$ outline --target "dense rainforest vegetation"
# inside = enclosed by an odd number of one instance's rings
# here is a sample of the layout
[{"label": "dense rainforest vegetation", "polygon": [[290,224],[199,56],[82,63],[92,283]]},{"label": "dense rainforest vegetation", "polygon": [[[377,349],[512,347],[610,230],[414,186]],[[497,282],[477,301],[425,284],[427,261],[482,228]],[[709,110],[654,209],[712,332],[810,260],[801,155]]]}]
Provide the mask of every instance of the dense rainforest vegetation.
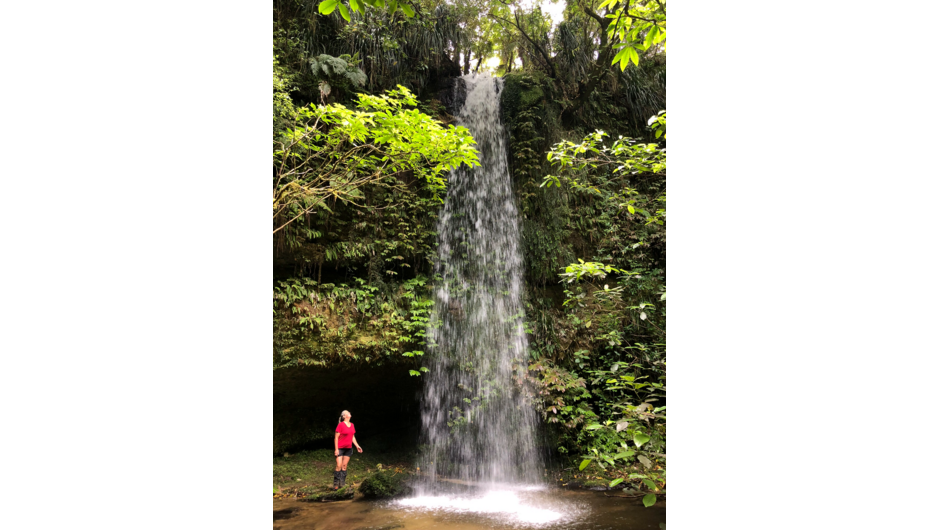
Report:
[{"label": "dense rainforest vegetation", "polygon": [[[359,418],[390,427],[398,423],[401,437],[417,428],[416,396],[423,374],[424,335],[431,312],[437,217],[447,190],[447,171],[462,164],[478,164],[470,133],[453,123],[460,96],[459,75],[485,71],[503,77],[502,118],[508,135],[511,177],[520,215],[525,268],[524,325],[531,351],[527,377],[536,387],[545,428],[543,446],[556,464],[657,492],[665,486],[666,172],[666,17],[664,0],[562,0],[552,3],[481,0],[390,2],[380,0],[275,0],[273,30],[273,234],[274,260],[273,313],[275,400],[274,448],[277,453],[329,442],[337,413],[358,398]],[[546,10],[552,4],[561,15],[554,21]]]}]

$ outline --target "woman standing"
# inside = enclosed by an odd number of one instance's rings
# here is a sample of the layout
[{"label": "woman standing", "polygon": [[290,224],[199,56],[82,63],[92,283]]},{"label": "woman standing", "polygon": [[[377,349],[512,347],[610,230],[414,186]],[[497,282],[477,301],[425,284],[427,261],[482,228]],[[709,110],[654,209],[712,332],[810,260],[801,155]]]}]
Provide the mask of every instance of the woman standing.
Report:
[{"label": "woman standing", "polygon": [[345,486],[346,474],[347,465],[352,454],[352,446],[355,445],[359,453],[363,451],[355,437],[355,429],[354,424],[350,422],[351,414],[345,410],[341,414],[340,419],[335,432],[334,442],[336,461],[336,469],[334,473],[334,481],[333,488],[336,490]]}]

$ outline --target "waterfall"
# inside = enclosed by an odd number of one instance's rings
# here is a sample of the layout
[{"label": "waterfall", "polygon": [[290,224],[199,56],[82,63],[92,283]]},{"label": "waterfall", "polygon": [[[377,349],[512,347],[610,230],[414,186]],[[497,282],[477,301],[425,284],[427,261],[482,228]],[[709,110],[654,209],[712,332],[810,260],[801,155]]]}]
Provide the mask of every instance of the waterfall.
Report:
[{"label": "waterfall", "polygon": [[527,382],[528,348],[523,326],[522,283],[519,220],[509,177],[505,136],[499,115],[502,79],[483,75],[463,76],[460,81],[466,85],[466,101],[456,116],[458,124],[468,128],[476,141],[481,167],[462,167],[450,173],[446,199],[437,227],[439,242],[433,312],[426,334],[425,364],[429,369],[422,402],[422,444],[425,451],[421,464],[422,474],[491,485],[540,483],[542,466],[536,444],[537,415],[532,406]]}]

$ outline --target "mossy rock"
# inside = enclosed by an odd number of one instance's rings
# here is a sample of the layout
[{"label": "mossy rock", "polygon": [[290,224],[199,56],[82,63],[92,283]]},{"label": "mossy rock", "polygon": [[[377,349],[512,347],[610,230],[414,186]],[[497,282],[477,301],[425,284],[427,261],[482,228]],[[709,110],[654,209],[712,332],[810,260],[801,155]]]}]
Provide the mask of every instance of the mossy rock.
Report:
[{"label": "mossy rock", "polygon": [[387,498],[406,494],[411,492],[411,488],[408,482],[409,475],[404,473],[395,473],[387,471],[378,471],[365,478],[359,486],[358,490],[365,498]]},{"label": "mossy rock", "polygon": [[335,490],[310,492],[303,500],[307,502],[328,502],[353,499],[355,492],[353,485],[347,485],[342,488]]}]

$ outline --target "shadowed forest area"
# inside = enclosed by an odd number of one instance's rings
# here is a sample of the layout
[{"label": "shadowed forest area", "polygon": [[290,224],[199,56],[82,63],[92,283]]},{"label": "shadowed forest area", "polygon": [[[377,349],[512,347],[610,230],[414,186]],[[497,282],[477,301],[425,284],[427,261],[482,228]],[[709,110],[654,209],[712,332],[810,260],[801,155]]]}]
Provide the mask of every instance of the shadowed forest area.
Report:
[{"label": "shadowed forest area", "polygon": [[420,450],[421,397],[434,353],[427,332],[440,324],[433,314],[461,319],[462,306],[435,307],[438,224],[452,168],[480,165],[474,137],[454,120],[467,95],[462,76],[477,74],[502,78],[498,115],[504,128],[510,181],[518,215],[523,284],[518,320],[525,334],[528,356],[515,381],[532,389],[531,404],[539,414],[538,446],[556,483],[628,488],[650,505],[666,490],[666,12],[665,1],[563,0],[554,3],[465,0],[442,2],[275,0],[273,15],[273,342],[275,492],[323,494],[319,467],[293,468],[303,458],[331,463],[334,431],[340,410],[352,411],[370,471],[382,463],[411,469]]}]

